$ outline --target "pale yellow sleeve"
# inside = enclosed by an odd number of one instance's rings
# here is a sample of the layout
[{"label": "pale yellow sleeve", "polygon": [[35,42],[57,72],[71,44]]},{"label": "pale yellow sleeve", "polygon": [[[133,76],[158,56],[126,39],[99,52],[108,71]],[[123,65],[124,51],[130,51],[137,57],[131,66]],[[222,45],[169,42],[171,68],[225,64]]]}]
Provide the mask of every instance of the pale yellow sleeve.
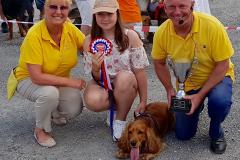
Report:
[{"label": "pale yellow sleeve", "polygon": [[20,57],[23,62],[30,64],[35,64],[42,65],[43,63],[42,43],[42,40],[36,35],[38,34],[27,34],[27,35],[24,40],[21,46],[20,51]]}]

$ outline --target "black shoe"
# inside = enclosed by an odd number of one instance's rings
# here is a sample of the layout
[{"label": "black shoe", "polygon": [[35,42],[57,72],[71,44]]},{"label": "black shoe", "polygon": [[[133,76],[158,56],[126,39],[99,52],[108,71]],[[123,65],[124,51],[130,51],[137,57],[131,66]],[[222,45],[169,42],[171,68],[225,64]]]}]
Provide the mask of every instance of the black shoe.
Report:
[{"label": "black shoe", "polygon": [[226,141],[224,137],[224,136],[221,137],[215,140],[212,139],[211,141],[210,148],[211,151],[216,154],[223,154],[225,152],[227,145]]}]

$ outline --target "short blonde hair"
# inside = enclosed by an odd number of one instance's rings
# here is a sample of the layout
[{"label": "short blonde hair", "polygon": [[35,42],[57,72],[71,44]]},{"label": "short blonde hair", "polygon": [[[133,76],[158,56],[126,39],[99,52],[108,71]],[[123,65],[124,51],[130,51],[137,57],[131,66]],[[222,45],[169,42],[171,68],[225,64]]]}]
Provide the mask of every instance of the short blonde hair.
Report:
[{"label": "short blonde hair", "polygon": [[[71,6],[72,2],[72,0],[61,0],[65,2],[66,2],[68,6]],[[45,0],[45,5],[49,4],[51,1],[52,0]]]}]

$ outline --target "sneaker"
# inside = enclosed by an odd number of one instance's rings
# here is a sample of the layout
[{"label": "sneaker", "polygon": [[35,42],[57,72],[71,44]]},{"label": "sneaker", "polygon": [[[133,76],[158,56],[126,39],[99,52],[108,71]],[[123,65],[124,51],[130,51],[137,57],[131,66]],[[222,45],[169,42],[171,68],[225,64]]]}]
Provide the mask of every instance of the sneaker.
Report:
[{"label": "sneaker", "polygon": [[115,142],[119,140],[121,136],[123,131],[124,131],[126,125],[126,121],[116,120],[114,120],[113,123],[113,141],[115,141]]},{"label": "sneaker", "polygon": [[[110,126],[110,111],[108,111],[107,115],[106,124],[109,128]],[[113,122],[116,118],[116,111],[114,111],[114,113]]]}]

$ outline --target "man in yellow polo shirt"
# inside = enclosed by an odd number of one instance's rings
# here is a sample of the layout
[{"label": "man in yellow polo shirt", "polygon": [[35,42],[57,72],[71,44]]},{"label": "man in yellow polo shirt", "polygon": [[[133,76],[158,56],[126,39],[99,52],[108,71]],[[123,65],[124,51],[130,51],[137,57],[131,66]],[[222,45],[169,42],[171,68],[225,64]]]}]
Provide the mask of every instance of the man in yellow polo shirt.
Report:
[{"label": "man in yellow polo shirt", "polygon": [[166,89],[169,105],[171,101],[171,97],[176,95],[176,92],[172,85],[170,72],[166,64],[166,60],[169,56],[173,62],[182,59],[196,60],[197,62],[192,65],[192,74],[185,83],[185,90],[188,96],[185,96],[184,99],[188,99],[192,102],[191,109],[188,113],[179,112],[175,112],[176,118],[176,128],[175,132],[178,139],[185,140],[189,140],[196,134],[199,117],[199,113],[202,111],[205,98],[208,97],[208,113],[211,120],[210,122],[209,135],[211,139],[210,150],[217,154],[221,154],[225,152],[227,144],[224,136],[224,132],[221,127],[221,124],[229,113],[232,102],[232,84],[234,77],[233,65],[230,60],[231,56],[235,53],[224,27],[215,17],[198,12],[193,12],[194,0],[165,0],[164,3],[166,12],[169,18],[168,20],[159,27],[154,36],[152,52],[152,57],[154,61],[155,70],[158,77]]}]

